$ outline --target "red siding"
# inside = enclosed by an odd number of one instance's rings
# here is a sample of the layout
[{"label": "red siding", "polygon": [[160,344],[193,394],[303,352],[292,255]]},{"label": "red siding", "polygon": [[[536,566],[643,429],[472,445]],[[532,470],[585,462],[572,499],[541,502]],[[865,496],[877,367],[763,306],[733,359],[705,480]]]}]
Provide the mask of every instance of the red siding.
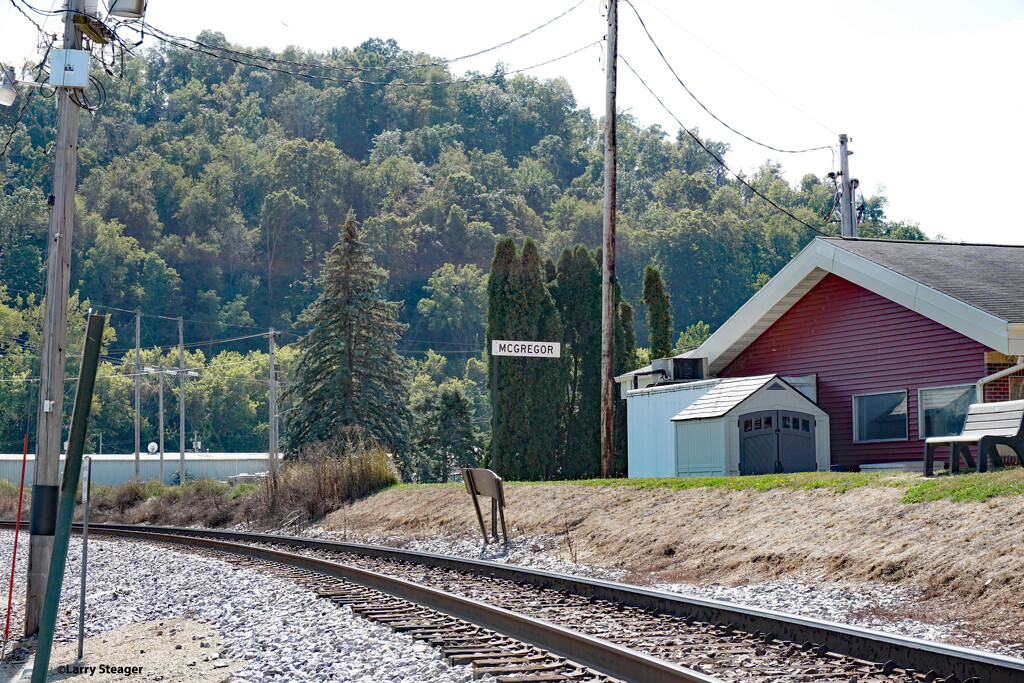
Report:
[{"label": "red siding", "polygon": [[[740,354],[720,375],[739,376],[773,373],[788,375],[817,374],[818,404],[830,415],[832,464],[849,467],[865,463],[906,461],[923,458],[923,440],[918,438],[918,388],[973,383],[985,375],[985,346],[883,297],[830,273]],[[908,441],[853,443],[852,395],[897,390],[908,390]]]}]

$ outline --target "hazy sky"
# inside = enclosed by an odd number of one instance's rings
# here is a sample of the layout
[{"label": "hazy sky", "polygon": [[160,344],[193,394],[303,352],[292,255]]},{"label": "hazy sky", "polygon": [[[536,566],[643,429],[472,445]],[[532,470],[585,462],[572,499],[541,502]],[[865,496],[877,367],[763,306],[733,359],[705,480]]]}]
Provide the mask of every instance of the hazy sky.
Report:
[{"label": "hazy sky", "polygon": [[[681,78],[710,110],[742,133],[775,147],[795,149],[837,144],[839,132],[852,136],[851,170],[869,196],[884,185],[889,218],[918,222],[926,234],[953,240],[1024,244],[1024,212],[1010,208],[1018,196],[1015,167],[1024,162],[1024,144],[1018,130],[1024,119],[1024,0],[947,1],[937,0],[876,0],[848,3],[801,0],[778,3],[735,1],[631,0]],[[522,0],[512,3],[448,0],[430,3],[408,0],[309,2],[150,0],[147,21],[167,32],[194,38],[203,28],[222,31],[231,42],[279,49],[289,44],[317,50],[355,46],[370,37],[393,38],[406,49],[452,58],[500,43],[541,24],[576,4],[577,0]],[[620,52],[683,123],[733,147],[725,161],[735,170],[753,171],[767,159],[778,160],[792,182],[806,173],[824,174],[833,168],[833,153],[780,154],[749,144],[705,114],[667,71],[625,0],[620,0]],[[452,69],[489,71],[498,60],[513,70],[557,57],[605,36],[602,0],[584,0],[581,6],[533,36],[486,55],[454,64]],[[541,78],[564,76],[571,83],[579,103],[601,116],[604,106],[603,48],[594,46],[570,58],[531,72]],[[643,124],[659,124],[672,136],[679,126],[620,63],[618,102]],[[35,29],[5,0],[0,0],[0,61],[19,63],[33,53]],[[30,0],[35,6],[47,8],[61,0]],[[59,31],[59,19],[49,19],[44,28]]]}]

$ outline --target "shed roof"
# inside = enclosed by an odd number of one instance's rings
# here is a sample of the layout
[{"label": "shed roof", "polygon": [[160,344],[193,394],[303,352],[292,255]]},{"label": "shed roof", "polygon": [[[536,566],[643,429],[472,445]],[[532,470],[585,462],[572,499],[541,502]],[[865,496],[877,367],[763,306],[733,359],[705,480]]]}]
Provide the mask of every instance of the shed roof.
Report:
[{"label": "shed roof", "polygon": [[768,375],[721,379],[717,385],[673,418],[672,421],[678,421],[721,417],[740,404],[773,379],[778,379],[775,374]]}]

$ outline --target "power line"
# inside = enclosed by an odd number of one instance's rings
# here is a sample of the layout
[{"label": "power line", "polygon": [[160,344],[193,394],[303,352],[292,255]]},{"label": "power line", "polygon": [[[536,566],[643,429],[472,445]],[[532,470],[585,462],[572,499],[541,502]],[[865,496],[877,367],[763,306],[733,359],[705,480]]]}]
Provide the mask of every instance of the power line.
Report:
[{"label": "power line", "polygon": [[595,45],[599,45],[601,41],[593,41],[561,56],[525,67],[502,71],[489,76],[472,76],[456,79],[433,81],[372,81],[350,78],[340,78],[303,72],[298,72],[243,60],[190,45],[153,31],[154,37],[163,42],[179,48],[202,54],[218,59],[292,77],[318,81],[362,85],[393,87],[404,87],[453,85],[492,80],[512,74],[520,73],[540,68],[573,56]]},{"label": "power line", "polygon": [[763,88],[824,129],[838,137],[839,134],[804,110],[799,107],[758,79],[681,24],[675,19],[656,6],[649,0],[643,0],[652,8],[723,60]]},{"label": "power line", "polygon": [[831,149],[831,146],[822,146],[811,148],[794,150],[778,148],[758,141],[734,128],[716,115],[690,90],[673,67],[652,35],[643,19],[636,8],[629,0],[625,1],[634,12],[648,38],[669,70],[681,86],[702,109],[718,122],[729,130],[754,144],[776,152],[795,154]]},{"label": "power line", "polygon": [[169,34],[145,22],[138,23],[159,39],[161,35],[169,39],[195,45],[207,49],[234,55],[242,58],[306,69],[320,69],[328,71],[347,72],[393,72],[441,66],[468,59],[492,52],[521,40],[545,28],[583,5],[586,0],[579,0],[577,3],[551,19],[524,33],[496,45],[457,57],[413,64],[377,66],[345,66],[321,64],[282,59],[235,49],[223,46],[214,45],[197,40]]},{"label": "power line", "polygon": [[[45,35],[44,29],[19,6],[19,0],[10,0],[14,6],[28,21],[32,23],[39,33]],[[22,4],[23,4],[34,12],[41,14],[46,14],[38,10],[22,0]]]},{"label": "power line", "polygon": [[620,51],[619,57],[634,75],[662,107],[693,140],[710,156],[743,185],[756,195],[765,201],[781,213],[811,230],[824,236],[835,237],[809,224],[767,197],[730,168],[693,133],[681,121],[668,107],[629,63]]}]

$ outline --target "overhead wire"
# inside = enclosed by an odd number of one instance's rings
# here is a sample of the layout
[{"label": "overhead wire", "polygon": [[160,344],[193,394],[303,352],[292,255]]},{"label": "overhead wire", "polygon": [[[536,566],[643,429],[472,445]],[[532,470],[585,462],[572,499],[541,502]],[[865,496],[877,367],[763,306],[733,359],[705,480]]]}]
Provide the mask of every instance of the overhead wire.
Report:
[{"label": "overhead wire", "polygon": [[723,120],[708,108],[689,88],[672,65],[651,33],[639,12],[630,0],[625,0],[635,14],[646,35],[666,66],[678,82],[690,96],[703,110],[727,129],[754,144],[779,153],[798,154],[832,149],[832,146],[823,146],[801,149],[789,149],[779,148],[759,141],[738,130]]},{"label": "overhead wire", "polygon": [[648,5],[697,41],[710,51],[753,81],[810,120],[838,138],[839,134],[810,114],[774,90],[727,57],[701,38],[692,32],[671,16],[648,0],[644,0]]},{"label": "overhead wire", "polygon": [[619,57],[640,82],[662,107],[693,140],[710,156],[729,173],[754,194],[783,214],[807,228],[821,235],[831,237],[833,236],[812,225],[801,219],[763,194],[741,176],[726,165],[724,161],[707,147],[702,140],[687,127],[680,120],[631,65],[620,52]]},{"label": "overhead wire", "polygon": [[45,34],[44,28],[27,14],[20,6],[19,3],[20,2],[33,11],[40,14],[48,14],[43,12],[32,6],[23,0],[10,0],[14,6],[37,30],[41,34]]},{"label": "overhead wire", "polygon": [[593,41],[560,56],[524,67],[500,71],[488,76],[483,75],[436,81],[371,81],[354,78],[340,78],[303,72],[298,72],[248,61],[192,46],[154,33],[155,37],[164,43],[226,61],[292,77],[325,82],[332,82],[359,85],[394,87],[419,87],[453,85],[493,80],[507,76],[540,68],[569,58],[589,48],[600,44],[600,41]]},{"label": "overhead wire", "polygon": [[498,44],[461,56],[421,63],[397,65],[371,66],[339,65],[318,64],[278,58],[211,44],[195,39],[186,38],[167,33],[143,21],[138,23],[154,35],[161,34],[165,37],[179,41],[193,44],[207,49],[234,55],[243,58],[306,69],[316,69],[345,72],[394,72],[446,65],[472,58],[500,49],[525,38],[547,27],[583,5],[586,0],[579,0],[577,3],[551,19],[515,37]]}]

